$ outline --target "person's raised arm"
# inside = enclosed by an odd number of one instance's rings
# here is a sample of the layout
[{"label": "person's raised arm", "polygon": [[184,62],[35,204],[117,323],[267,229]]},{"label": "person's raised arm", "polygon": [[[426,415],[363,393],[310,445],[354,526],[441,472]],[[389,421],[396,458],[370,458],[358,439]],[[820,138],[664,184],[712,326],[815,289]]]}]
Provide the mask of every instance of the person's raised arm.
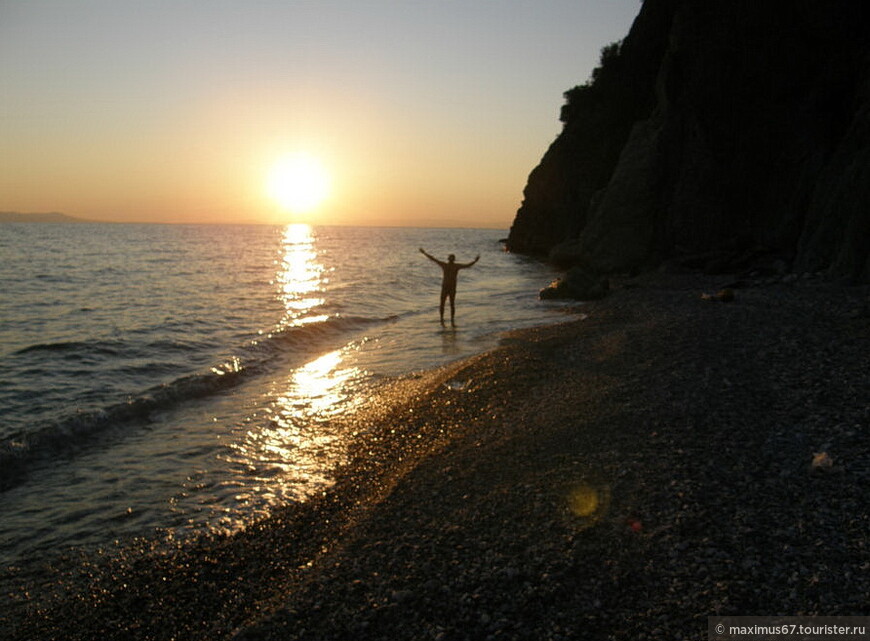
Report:
[{"label": "person's raised arm", "polygon": [[432,261],[438,263],[436,264],[442,265],[442,262],[437,259],[429,254],[421,247],[419,250],[422,254]]},{"label": "person's raised arm", "polygon": [[476,263],[477,263],[480,258],[479,254],[474,260],[468,263],[462,264],[460,264],[456,265],[460,268],[467,268],[472,266]]}]

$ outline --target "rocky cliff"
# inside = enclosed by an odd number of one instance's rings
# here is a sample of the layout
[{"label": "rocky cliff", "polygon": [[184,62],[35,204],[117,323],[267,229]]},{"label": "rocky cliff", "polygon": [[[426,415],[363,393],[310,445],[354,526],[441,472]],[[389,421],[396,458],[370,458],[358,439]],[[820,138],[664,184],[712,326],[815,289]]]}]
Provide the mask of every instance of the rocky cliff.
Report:
[{"label": "rocky cliff", "polygon": [[530,176],[507,243],[510,251],[543,254],[566,266],[580,264],[599,272],[634,271],[672,262],[713,271],[735,271],[751,265],[870,281],[870,4],[862,0],[646,0],[626,39],[603,49],[601,63],[586,84],[567,91],[562,112],[563,130]]}]

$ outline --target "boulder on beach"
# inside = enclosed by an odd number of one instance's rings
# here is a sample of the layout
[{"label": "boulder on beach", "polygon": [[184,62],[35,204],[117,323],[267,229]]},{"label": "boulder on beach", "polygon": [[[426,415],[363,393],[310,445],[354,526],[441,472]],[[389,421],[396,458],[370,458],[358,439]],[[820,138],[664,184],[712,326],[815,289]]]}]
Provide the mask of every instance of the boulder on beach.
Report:
[{"label": "boulder on beach", "polygon": [[600,277],[581,267],[575,266],[568,270],[564,278],[555,280],[548,286],[540,291],[539,295],[542,300],[561,299],[590,300],[598,300],[605,297],[609,290],[609,283],[608,279]]}]

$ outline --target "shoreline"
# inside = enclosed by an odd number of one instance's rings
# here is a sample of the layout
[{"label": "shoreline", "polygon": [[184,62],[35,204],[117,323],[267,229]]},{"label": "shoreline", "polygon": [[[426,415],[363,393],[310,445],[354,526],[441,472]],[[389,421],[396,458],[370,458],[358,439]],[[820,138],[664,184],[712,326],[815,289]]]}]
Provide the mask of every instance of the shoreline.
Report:
[{"label": "shoreline", "polygon": [[[319,499],[285,510],[235,536],[208,538],[170,550],[154,551],[146,542],[113,558],[71,559],[67,567],[48,568],[42,585],[20,586],[0,622],[8,638],[277,639],[377,638],[420,639],[698,638],[713,614],[868,614],[870,550],[866,544],[870,507],[865,489],[870,479],[869,386],[868,288],[810,283],[739,288],[732,303],[700,301],[722,278],[645,276],[618,284],[607,299],[586,305],[582,320],[512,332],[495,350],[385,385],[363,408],[339,419],[361,436],[335,486]],[[833,464],[813,467],[814,456],[823,452]]]}]

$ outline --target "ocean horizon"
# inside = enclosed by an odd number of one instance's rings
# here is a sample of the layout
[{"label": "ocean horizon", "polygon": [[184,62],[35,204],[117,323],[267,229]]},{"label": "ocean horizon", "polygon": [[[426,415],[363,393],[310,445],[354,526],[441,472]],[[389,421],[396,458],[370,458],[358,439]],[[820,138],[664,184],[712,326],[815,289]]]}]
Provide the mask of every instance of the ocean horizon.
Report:
[{"label": "ocean horizon", "polygon": [[[353,436],[334,430],[329,418],[351,410],[380,383],[491,349],[504,331],[566,320],[570,305],[539,300],[537,294],[556,274],[550,265],[503,251],[500,230],[251,225],[23,224],[0,224],[2,303],[0,404],[0,484],[4,517],[0,529],[4,567],[72,547],[94,549],[137,537],[181,537],[241,530],[279,508],[326,489]],[[461,263],[480,255],[479,263],[460,272],[455,327],[438,322],[441,270],[417,252],[419,247],[444,260],[452,252]]]}]

